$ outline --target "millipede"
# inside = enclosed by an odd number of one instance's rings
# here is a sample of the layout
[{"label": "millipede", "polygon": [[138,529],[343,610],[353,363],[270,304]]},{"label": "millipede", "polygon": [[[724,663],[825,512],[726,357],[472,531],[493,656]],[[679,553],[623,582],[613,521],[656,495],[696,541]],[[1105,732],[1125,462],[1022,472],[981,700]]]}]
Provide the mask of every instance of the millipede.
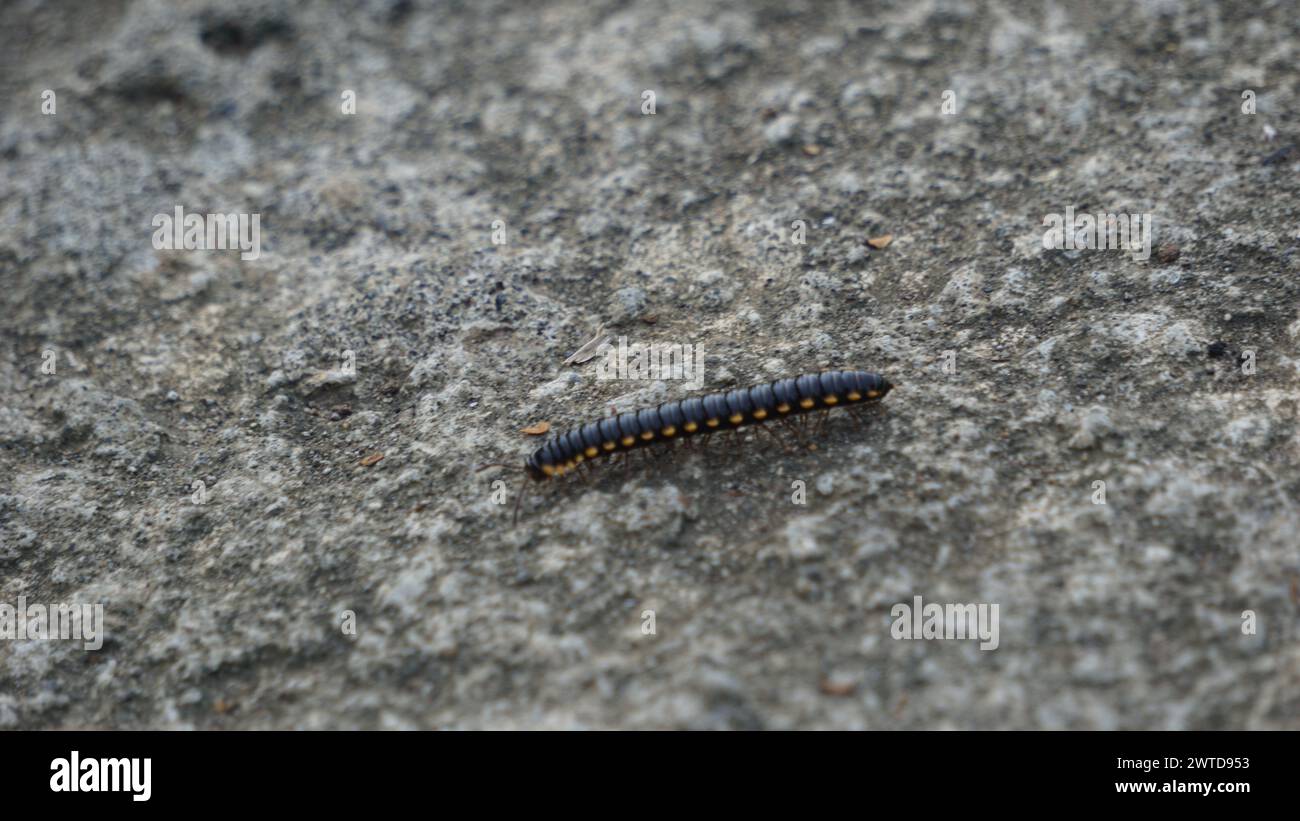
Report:
[{"label": "millipede", "polygon": [[[793,416],[845,406],[878,403],[894,387],[883,375],[857,370],[832,370],[766,382],[747,387],[662,403],[655,407],[620,413],[573,428],[552,437],[527,458],[523,467],[527,477],[538,483],[573,471],[585,462],[646,447],[772,421],[783,421]],[[515,504],[516,520],[522,491]],[[486,467],[508,465],[493,463]]]}]

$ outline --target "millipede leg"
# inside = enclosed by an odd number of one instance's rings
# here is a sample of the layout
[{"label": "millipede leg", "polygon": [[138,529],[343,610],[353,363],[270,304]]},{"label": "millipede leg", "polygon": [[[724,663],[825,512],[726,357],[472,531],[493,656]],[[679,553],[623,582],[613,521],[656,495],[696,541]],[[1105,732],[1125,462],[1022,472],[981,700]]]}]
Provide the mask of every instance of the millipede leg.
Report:
[{"label": "millipede leg", "polygon": [[523,480],[517,493],[517,498],[513,509],[512,518],[512,526],[517,525],[518,516],[525,490],[527,486],[527,475],[525,475]]},{"label": "millipede leg", "polygon": [[805,441],[797,425],[790,423],[789,419],[784,418],[779,421],[784,425],[794,434],[801,446],[805,444]]},{"label": "millipede leg", "polygon": [[781,439],[775,432],[765,425],[758,425],[758,429],[770,436],[781,446],[784,452],[788,453],[792,451],[787,444],[781,440]]},{"label": "millipede leg", "polygon": [[[827,413],[825,410],[820,410],[816,418],[809,418],[809,426],[812,430],[811,437],[817,437],[822,434]],[[814,440],[807,445],[809,450],[815,450],[819,447]]]}]

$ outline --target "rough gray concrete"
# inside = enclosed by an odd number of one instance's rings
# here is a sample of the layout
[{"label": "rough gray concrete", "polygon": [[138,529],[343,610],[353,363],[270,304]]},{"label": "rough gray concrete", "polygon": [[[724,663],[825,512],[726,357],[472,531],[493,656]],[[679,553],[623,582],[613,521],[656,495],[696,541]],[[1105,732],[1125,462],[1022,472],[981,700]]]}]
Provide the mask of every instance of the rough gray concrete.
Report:
[{"label": "rough gray concrete", "polygon": [[[0,12],[0,323],[0,602],[102,602],[108,637],[98,652],[71,641],[0,641],[0,727],[255,728],[1300,728],[1300,467],[1300,321],[1297,317],[1300,28],[1291,3],[672,3],[184,3],[125,1],[98,5],[9,3]],[[520,429],[543,419],[560,428],[600,414],[608,403],[686,396],[683,385],[599,381],[592,363],[562,364],[601,324],[632,341],[702,345],[708,390],[831,366],[878,369],[901,386],[860,428],[836,413],[810,453],[752,437],[532,495],[517,527],[495,502],[483,461],[519,461],[539,443]],[[1154,214],[1156,254],[1042,249],[1043,216],[1065,209]],[[891,607],[913,599],[1000,605],[1000,645],[891,639]],[[180,205],[192,212],[260,213],[263,252],[154,250],[151,219]],[[807,222],[807,245],[789,241],[794,220]],[[41,114],[42,90],[56,91],[56,113]],[[642,91],[656,91],[656,114],[642,115]],[[356,114],[341,113],[343,90],[356,91]],[[806,505],[792,503],[793,481],[807,482]]]}]

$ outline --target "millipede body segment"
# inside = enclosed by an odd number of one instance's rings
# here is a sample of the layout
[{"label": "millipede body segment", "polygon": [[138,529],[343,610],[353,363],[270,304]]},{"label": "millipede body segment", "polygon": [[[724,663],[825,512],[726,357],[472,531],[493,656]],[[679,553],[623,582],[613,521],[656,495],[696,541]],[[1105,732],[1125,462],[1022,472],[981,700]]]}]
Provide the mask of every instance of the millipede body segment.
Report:
[{"label": "millipede body segment", "polygon": [[841,406],[877,402],[894,387],[882,376],[864,371],[827,371],[767,382],[749,387],[664,403],[656,407],[622,413],[569,430],[554,437],[532,454],[525,463],[525,470],[532,479],[539,481],[571,471],[584,461],[679,438],[686,438]]}]

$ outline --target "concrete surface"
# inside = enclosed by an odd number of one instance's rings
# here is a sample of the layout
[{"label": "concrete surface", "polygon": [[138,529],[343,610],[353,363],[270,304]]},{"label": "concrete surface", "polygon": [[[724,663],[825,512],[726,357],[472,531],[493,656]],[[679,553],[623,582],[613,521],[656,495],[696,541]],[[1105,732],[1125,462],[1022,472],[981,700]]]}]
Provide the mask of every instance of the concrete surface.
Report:
[{"label": "concrete surface", "polygon": [[[0,12],[0,328],[0,602],[102,603],[107,635],[97,652],[72,641],[0,640],[0,728],[1300,728],[1298,177],[1300,24],[1290,3],[797,2],[328,4],[125,1],[98,5],[9,3]],[[634,342],[700,345],[709,390],[832,366],[885,372],[900,387],[858,426],[836,411],[811,452],[753,435],[534,493],[510,525],[517,472],[473,472],[482,461],[521,462],[540,441],[520,430],[543,419],[560,430],[617,407],[690,395],[681,382],[601,381],[596,364],[562,365],[601,326]],[[1154,253],[1146,260],[1116,250],[1044,250],[1043,218],[1065,210],[1154,215]],[[891,638],[894,605],[924,601],[999,605],[1000,646]],[[151,219],[180,205],[190,212],[260,214],[261,252],[156,250]]]}]

